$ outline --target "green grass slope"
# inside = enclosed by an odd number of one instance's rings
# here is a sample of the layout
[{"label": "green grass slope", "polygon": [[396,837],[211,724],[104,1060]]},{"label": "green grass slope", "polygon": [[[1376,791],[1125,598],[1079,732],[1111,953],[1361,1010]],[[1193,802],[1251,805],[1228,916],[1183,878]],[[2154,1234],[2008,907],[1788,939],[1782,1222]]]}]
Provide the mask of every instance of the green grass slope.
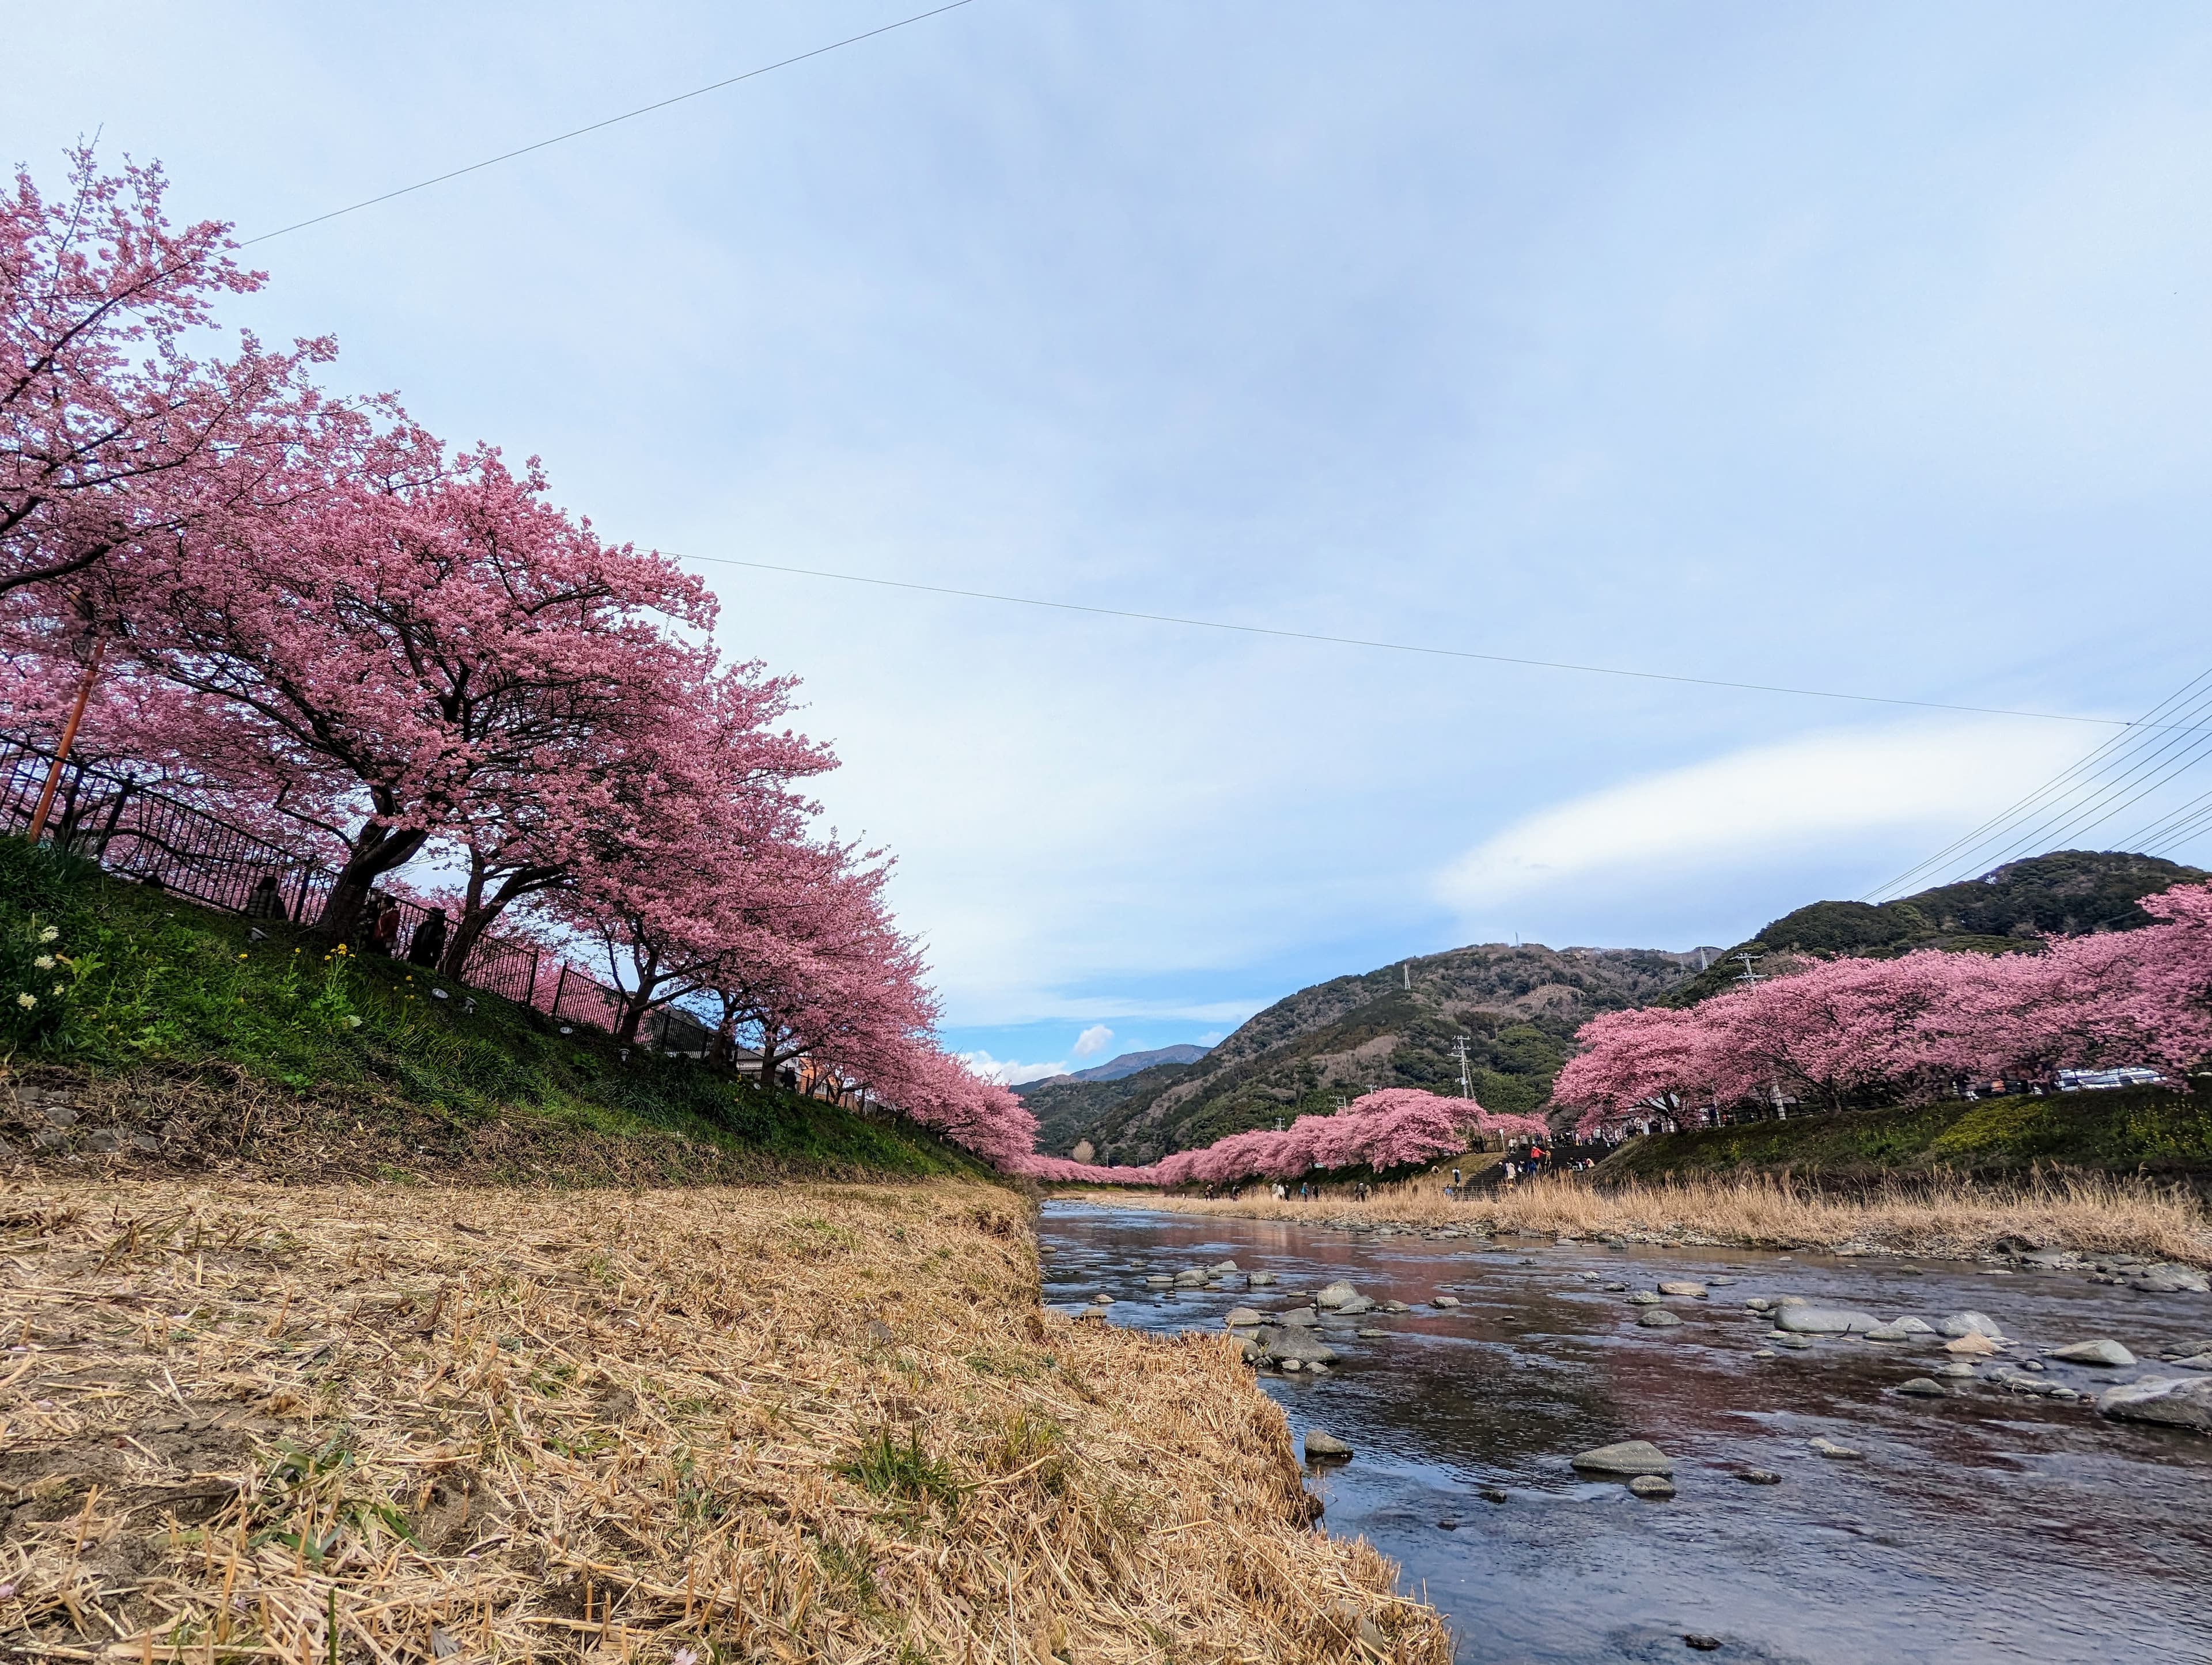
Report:
[{"label": "green grass slope", "polygon": [[1595,1170],[1601,1182],[1780,1172],[1850,1181],[1944,1170],[1992,1175],[2056,1167],[2183,1176],[2212,1175],[2212,1080],[2202,1080],[2190,1095],[2154,1088],[2000,1097],[1803,1117],[1646,1137],[1626,1143]]},{"label": "green grass slope", "polygon": [[336,952],[309,932],[270,921],[256,941],[249,921],[103,875],[92,865],[0,839],[0,1048],[12,1094],[0,1094],[0,1139],[10,1160],[113,1161],[173,1168],[244,1167],[310,1177],[522,1179],[562,1183],[718,1182],[791,1173],[911,1175],[982,1171],[965,1154],[906,1127],[746,1083],[702,1063],[620,1048],[611,1036],[580,1025],[567,1036],[540,1014],[404,963]]}]

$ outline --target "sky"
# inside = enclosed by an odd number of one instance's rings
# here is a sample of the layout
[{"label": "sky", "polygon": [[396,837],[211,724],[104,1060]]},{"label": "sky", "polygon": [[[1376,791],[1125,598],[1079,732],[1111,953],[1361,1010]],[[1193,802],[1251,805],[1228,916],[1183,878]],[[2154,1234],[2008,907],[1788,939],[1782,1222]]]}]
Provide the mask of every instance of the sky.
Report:
[{"label": "sky", "polygon": [[[1946,704],[2127,720],[2203,670],[2212,405],[2212,19],[2192,7],[1463,5],[974,0],[955,10],[252,247],[270,285],[225,315],[272,338],[334,332],[333,386],[395,392],[434,432],[543,458],[559,500],[611,535],[695,557],[720,597],[726,647],[805,678],[801,724],[844,759],[822,791],[827,823],[896,852],[900,917],[928,944],[951,1047],[1024,1076],[1221,1033],[1297,987],[1473,941],[1668,947],[1733,943],[1797,904],[1869,891],[2105,740],[2096,724],[1944,711]],[[164,8],[88,2],[12,18],[3,149],[51,185],[74,138],[167,166],[175,212],[263,233],[907,16],[924,3]],[[733,561],[1446,650],[1929,702],[1886,705],[1552,670],[1030,607],[726,564]]]}]

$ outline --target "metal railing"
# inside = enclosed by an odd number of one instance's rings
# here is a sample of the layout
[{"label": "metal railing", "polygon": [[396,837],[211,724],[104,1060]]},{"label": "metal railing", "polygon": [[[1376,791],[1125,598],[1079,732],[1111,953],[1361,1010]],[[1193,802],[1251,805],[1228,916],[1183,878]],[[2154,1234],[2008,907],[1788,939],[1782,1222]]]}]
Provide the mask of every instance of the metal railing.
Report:
[{"label": "metal railing", "polygon": [[[307,924],[320,920],[337,875],[309,852],[246,830],[141,779],[126,766],[83,763],[74,758],[65,763],[46,831],[55,847],[94,860],[109,872],[246,916]],[[527,942],[486,935],[472,946],[458,981],[543,1012],[557,1021],[615,1031],[624,1004],[623,994]],[[52,763],[52,752],[19,737],[0,736],[0,833],[20,834],[27,829]],[[640,1031],[642,1043],[666,1054],[703,1057],[711,1050],[712,1030],[687,1012],[665,1008],[649,1014]],[[401,916],[393,952],[404,957],[432,910],[401,896],[387,896]]]}]

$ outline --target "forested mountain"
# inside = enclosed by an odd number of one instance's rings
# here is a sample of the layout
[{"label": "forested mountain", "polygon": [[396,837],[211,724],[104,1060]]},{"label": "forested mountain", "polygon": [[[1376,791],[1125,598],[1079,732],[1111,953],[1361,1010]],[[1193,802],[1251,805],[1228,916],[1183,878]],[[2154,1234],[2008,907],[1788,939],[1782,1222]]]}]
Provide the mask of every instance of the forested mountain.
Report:
[{"label": "forested mountain", "polygon": [[1372,1087],[1414,1086],[1457,1093],[1461,1075],[1455,1042],[1464,1035],[1474,1097],[1492,1111],[1540,1113],[1578,1025],[1600,1012],[1640,1005],[1688,1003],[1725,988],[1741,969],[1735,953],[1890,956],[1921,947],[1989,952],[2036,948],[2044,933],[2129,929],[2149,922],[2136,899],[2208,874],[2146,855],[2060,851],[2008,864],[1978,879],[1938,887],[1887,904],[1818,902],[1784,915],[1735,949],[1686,952],[1484,945],[1421,957],[1306,987],[1260,1012],[1195,1063],[1163,1063],[1109,1080],[1061,1077],[1022,1089],[1024,1105],[1040,1119],[1039,1150],[1062,1156],[1087,1138],[1101,1162],[1137,1164],[1303,1114],[1326,1113]]},{"label": "forested mountain", "polygon": [[2037,950],[2044,935],[2137,928],[2151,921],[2136,901],[2178,884],[2203,881],[2205,872],[2153,857],[2122,853],[2062,851],[2006,864],[1978,878],[1935,888],[1882,904],[1830,901],[1811,903],[1771,922],[1753,939],[1729,950],[1706,971],[1671,992],[1668,1004],[1690,1004],[1726,987],[1744,969],[1735,956],[1801,953],[1882,957],[1927,947],[1987,952]]},{"label": "forested mountain", "polygon": [[1013,1089],[1024,1098],[1043,1086],[1067,1082],[1087,1083],[1115,1081],[1161,1064],[1191,1064],[1207,1054],[1207,1046],[1185,1043],[1157,1049],[1119,1054],[1103,1065],[1047,1078]]},{"label": "forested mountain", "polygon": [[1420,957],[1305,988],[1259,1013],[1196,1063],[1158,1065],[1114,1081],[1083,1082],[1067,1077],[1023,1089],[1024,1103],[1040,1119],[1039,1150],[1063,1155],[1088,1138],[1102,1162],[1138,1163],[1305,1113],[1325,1113],[1372,1087],[1416,1086],[1456,1093],[1461,1073],[1455,1042],[1464,1035],[1475,1097],[1492,1109],[1533,1111],[1543,1104],[1577,1026],[1599,1012],[1650,1002],[1672,989],[1702,963],[1699,956],[1635,950],[1552,949],[1493,944]]}]

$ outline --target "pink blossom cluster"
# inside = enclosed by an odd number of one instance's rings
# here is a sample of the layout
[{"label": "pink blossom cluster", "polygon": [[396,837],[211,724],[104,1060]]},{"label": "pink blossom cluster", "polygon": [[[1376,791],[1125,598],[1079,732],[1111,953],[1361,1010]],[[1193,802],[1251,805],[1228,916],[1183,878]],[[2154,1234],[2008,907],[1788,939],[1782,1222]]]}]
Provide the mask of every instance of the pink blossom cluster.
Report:
[{"label": "pink blossom cluster", "polygon": [[222,222],[171,228],[158,167],[103,175],[81,149],[64,193],[49,201],[25,171],[0,196],[0,726],[51,744],[82,696],[81,761],[118,763],[336,874],[319,929],[353,936],[376,893],[427,866],[452,920],[442,963],[457,975],[485,933],[534,934],[562,953],[587,957],[618,992],[611,1025],[629,1041],[654,1011],[678,1003],[715,1023],[723,1047],[757,1048],[764,1079],[792,1066],[817,1093],[888,1106],[998,1162],[1027,1154],[1036,1124],[1012,1094],[976,1080],[935,1045],[936,1006],[918,945],[890,915],[887,854],[822,835],[805,783],[836,766],[830,750],[788,726],[794,681],[717,654],[715,598],[668,556],[611,541],[559,505],[535,459],[515,467],[491,446],[450,447],[390,400],[332,398],[311,378],[336,352],[325,339],[274,353],[245,335],[225,357],[204,356],[219,298],[258,289]]},{"label": "pink blossom cluster", "polygon": [[1365,1094],[1334,1115],[1300,1116],[1285,1131],[1257,1130],[1231,1135],[1202,1149],[1177,1152],[1145,1167],[1103,1167],[1039,1155],[1021,1164],[1019,1170],[1040,1180],[1063,1182],[1170,1186],[1188,1183],[1226,1184],[1251,1180],[1293,1180],[1312,1172],[1363,1168],[1379,1172],[1409,1166],[1465,1151],[1471,1135],[1491,1134],[1513,1140],[1545,1138],[1546,1125],[1537,1118],[1491,1113],[1470,1098],[1447,1097],[1416,1089],[1388,1089]]},{"label": "pink blossom cluster", "polygon": [[1934,1098],[1975,1079],[2049,1082],[2061,1067],[2146,1063],[2179,1075],[2212,1054],[2212,886],[2193,885],[2144,898],[2141,905],[2160,922],[2135,931],[2052,939],[2044,951],[1991,955],[1923,950],[1887,960],[1836,958],[1679,1009],[1651,1008],[1602,1015],[1578,1031],[1583,1050],[1562,1069],[1554,1084],[1554,1101],[1579,1110],[1578,1135],[1665,1121],[1695,1126],[1717,1109],[1789,1099],[1818,1110]]}]

